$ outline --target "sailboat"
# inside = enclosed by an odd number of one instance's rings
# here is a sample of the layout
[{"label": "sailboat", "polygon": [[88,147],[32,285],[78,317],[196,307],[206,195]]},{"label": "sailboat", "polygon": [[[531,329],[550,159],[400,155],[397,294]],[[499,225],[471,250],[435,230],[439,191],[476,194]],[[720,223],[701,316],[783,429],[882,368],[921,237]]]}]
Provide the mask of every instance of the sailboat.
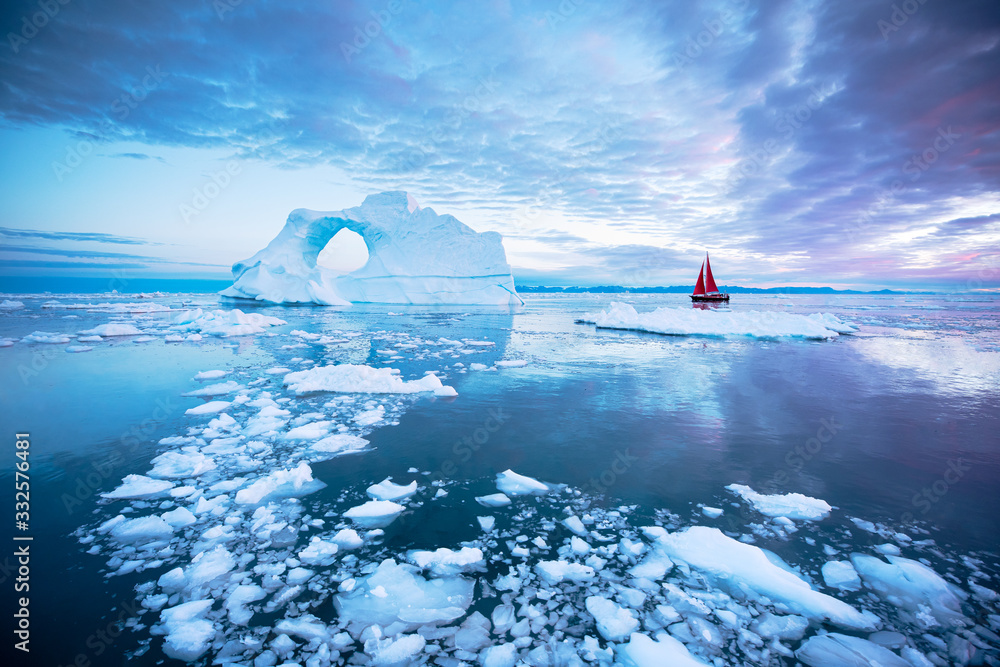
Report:
[{"label": "sailboat", "polygon": [[706,252],[706,258],[702,265],[698,280],[691,298],[694,302],[728,302],[730,297],[728,293],[721,293],[718,289],[712,274],[708,255]]}]

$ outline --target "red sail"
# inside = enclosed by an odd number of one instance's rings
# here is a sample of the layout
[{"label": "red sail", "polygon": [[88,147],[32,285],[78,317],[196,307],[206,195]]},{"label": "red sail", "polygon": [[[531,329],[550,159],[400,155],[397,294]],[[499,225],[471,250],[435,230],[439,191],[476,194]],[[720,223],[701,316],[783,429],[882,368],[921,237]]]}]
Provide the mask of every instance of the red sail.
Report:
[{"label": "red sail", "polygon": [[[704,267],[707,269],[706,274],[706,283],[705,287],[708,293],[718,293],[719,291],[712,274],[710,265],[707,253]],[[696,289],[696,294],[698,293]],[[699,283],[700,285],[700,278]]]},{"label": "red sail", "polygon": [[706,294],[704,277],[705,263],[703,262],[696,286],[693,293],[695,295],[702,295]]}]

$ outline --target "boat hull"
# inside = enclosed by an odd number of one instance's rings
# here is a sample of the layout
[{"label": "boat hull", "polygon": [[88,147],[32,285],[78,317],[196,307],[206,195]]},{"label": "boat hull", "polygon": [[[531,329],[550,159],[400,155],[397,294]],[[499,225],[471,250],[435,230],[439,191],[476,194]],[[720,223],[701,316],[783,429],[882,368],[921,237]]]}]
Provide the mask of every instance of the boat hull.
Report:
[{"label": "boat hull", "polygon": [[730,294],[727,293],[723,294],[699,295],[690,295],[692,301],[699,302],[728,302],[730,298]]}]

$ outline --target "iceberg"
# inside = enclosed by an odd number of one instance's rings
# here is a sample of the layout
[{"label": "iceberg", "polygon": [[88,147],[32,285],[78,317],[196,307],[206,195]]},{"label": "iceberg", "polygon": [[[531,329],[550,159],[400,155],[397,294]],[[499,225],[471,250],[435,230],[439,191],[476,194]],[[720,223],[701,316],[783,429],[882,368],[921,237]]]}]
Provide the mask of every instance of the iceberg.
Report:
[{"label": "iceberg", "polygon": [[733,312],[662,307],[650,312],[638,313],[632,305],[613,301],[608,310],[603,312],[586,314],[576,322],[595,325],[599,328],[630,330],[669,335],[724,336],[748,336],[760,338],[798,337],[810,339],[826,339],[857,332],[857,328],[829,313],[815,313],[807,315],[768,311]]},{"label": "iceberg", "polygon": [[[323,305],[347,305],[353,302],[408,304],[478,304],[511,305],[524,303],[517,296],[500,235],[495,232],[476,232],[450,215],[439,215],[429,208],[421,208],[407,192],[395,191],[368,196],[360,207],[328,212],[299,209],[292,211],[280,233],[256,255],[233,265],[234,284],[221,292],[222,296],[279,303],[309,303]],[[361,235],[368,249],[369,259],[363,267],[344,276],[316,264],[318,256],[330,240],[343,228]]]}]

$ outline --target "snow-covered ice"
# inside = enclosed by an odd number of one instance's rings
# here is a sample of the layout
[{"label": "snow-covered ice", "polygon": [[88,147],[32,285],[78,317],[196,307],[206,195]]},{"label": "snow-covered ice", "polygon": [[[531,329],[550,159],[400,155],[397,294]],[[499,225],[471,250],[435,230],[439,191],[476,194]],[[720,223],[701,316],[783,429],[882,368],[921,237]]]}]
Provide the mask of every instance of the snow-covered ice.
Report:
[{"label": "snow-covered ice", "polygon": [[758,512],[771,517],[783,517],[794,520],[815,521],[825,518],[830,514],[832,507],[823,500],[809,497],[798,493],[792,493],[781,495],[765,495],[756,492],[748,486],[736,484],[730,484],[726,488],[741,497],[752,505]]},{"label": "snow-covered ice", "polygon": [[595,325],[600,328],[623,329],[670,335],[731,336],[749,336],[761,338],[797,337],[817,339],[833,338],[841,334],[856,333],[858,329],[829,313],[805,315],[772,311],[748,311],[740,312],[662,307],[650,312],[638,313],[634,307],[626,303],[612,302],[607,311],[585,315],[578,321]]},{"label": "snow-covered ice", "polygon": [[410,484],[404,485],[397,485],[387,478],[381,482],[368,487],[367,491],[368,495],[377,500],[394,501],[410,497],[417,491],[417,484],[414,480]]},{"label": "snow-covered ice", "polygon": [[111,323],[103,324],[93,328],[78,332],[82,335],[108,337],[141,335],[142,331],[132,324],[126,323],[113,322]]},{"label": "snow-covered ice", "polygon": [[439,378],[431,373],[418,380],[405,381],[400,378],[398,370],[387,368],[374,368],[366,365],[346,364],[339,365],[323,366],[287,374],[284,379],[284,384],[297,394],[314,392],[369,393],[404,394],[424,392],[434,392],[443,386]]},{"label": "snow-covered ice", "polygon": [[734,595],[744,588],[784,604],[788,609],[816,620],[827,620],[843,627],[858,630],[875,630],[875,621],[842,601],[814,590],[809,583],[791,572],[787,567],[780,567],[761,549],[726,536],[715,527],[693,526],[682,531],[668,533],[662,529],[647,529],[647,533],[656,536],[656,547],[675,562],[683,562],[733,589]]},{"label": "snow-covered ice", "polygon": [[344,513],[344,517],[350,519],[360,526],[367,528],[379,528],[389,525],[405,510],[405,506],[388,500],[372,500],[351,508]]},{"label": "snow-covered ice", "polygon": [[518,474],[509,469],[498,474],[496,483],[498,490],[508,496],[531,495],[542,495],[548,493],[552,490],[551,486],[529,477]]}]

